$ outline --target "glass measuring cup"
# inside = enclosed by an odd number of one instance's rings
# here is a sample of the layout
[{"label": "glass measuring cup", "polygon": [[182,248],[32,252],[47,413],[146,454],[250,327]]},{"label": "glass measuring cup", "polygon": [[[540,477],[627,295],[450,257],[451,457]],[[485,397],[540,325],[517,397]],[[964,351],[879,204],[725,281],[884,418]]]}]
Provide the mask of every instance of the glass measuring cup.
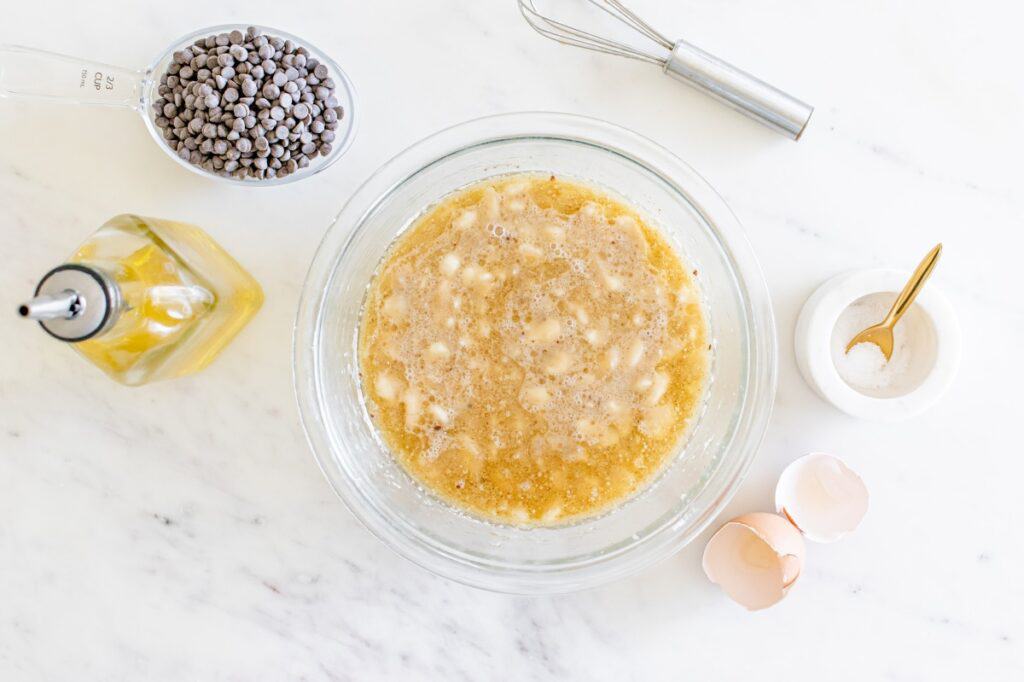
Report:
[{"label": "glass measuring cup", "polygon": [[161,96],[157,93],[161,76],[172,62],[174,53],[207,36],[239,30],[244,33],[250,25],[232,24],[203,28],[184,36],[170,45],[150,66],[140,71],[96,62],[89,60],[16,45],[0,45],[0,97],[58,101],[77,104],[128,107],[139,112],[153,138],[164,152],[179,165],[202,176],[230,184],[248,186],[265,186],[285,184],[313,175],[327,168],[340,158],[350,146],[356,131],[355,91],[350,80],[343,70],[323,52],[305,40],[273,28],[256,26],[263,34],[291,41],[301,47],[327,67],[336,87],[335,96],[345,113],[335,131],[336,137],[329,155],[317,156],[307,167],[280,178],[255,179],[216,174],[182,159],[166,141],[160,128],[156,126],[152,103]]}]

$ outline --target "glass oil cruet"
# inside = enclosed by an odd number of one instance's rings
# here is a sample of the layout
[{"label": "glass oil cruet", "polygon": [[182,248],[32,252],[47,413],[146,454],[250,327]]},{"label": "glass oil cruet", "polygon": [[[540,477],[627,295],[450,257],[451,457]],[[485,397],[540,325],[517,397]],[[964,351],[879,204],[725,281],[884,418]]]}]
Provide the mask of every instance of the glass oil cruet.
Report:
[{"label": "glass oil cruet", "polygon": [[262,306],[263,293],[259,283],[206,233],[189,224],[125,214],[113,217],[80,246],[67,261],[44,275],[36,289],[34,298],[19,307],[20,316],[37,320],[49,335],[71,344],[82,356],[120,383],[134,385],[196,373],[210,363]]}]

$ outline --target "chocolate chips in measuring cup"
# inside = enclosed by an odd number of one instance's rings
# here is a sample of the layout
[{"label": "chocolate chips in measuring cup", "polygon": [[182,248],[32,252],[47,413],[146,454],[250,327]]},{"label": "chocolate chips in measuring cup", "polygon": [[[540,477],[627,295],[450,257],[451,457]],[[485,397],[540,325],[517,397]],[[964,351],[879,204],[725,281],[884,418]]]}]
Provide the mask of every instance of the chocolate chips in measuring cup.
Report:
[{"label": "chocolate chips in measuring cup", "polygon": [[315,157],[329,155],[344,111],[335,98],[335,84],[327,67],[295,42],[264,34],[251,26],[245,33],[238,30],[197,39],[193,44],[174,53],[171,63],[160,77],[158,97],[153,104],[155,122],[167,143],[181,158],[214,174],[259,180],[284,177],[308,166]]}]

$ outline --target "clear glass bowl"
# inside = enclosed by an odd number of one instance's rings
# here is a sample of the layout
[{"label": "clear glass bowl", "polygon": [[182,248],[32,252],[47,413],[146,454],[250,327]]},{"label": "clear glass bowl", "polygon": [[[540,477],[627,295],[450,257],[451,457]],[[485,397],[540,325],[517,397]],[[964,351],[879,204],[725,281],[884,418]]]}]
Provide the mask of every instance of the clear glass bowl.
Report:
[{"label": "clear glass bowl", "polygon": [[[756,259],[738,221],[715,191],[688,166],[659,145],[629,131],[595,119],[552,113],[519,113],[482,118],[446,129],[414,145],[383,165],[351,198],[328,231],[311,265],[300,304],[294,342],[296,391],[305,431],[322,471],[341,498],[368,529],[401,555],[440,575],[478,587],[510,593],[554,593],[586,588],[628,575],[674,553],[699,533],[728,501],[756,453],[769,420],[777,376],[776,337],[768,292]],[[698,270],[715,350],[704,407],[672,461],[649,487],[608,514],[558,527],[519,528],[481,520],[446,504],[409,477],[384,446],[367,412],[359,378],[357,336],[365,290],[388,247],[426,209],[456,189],[490,176],[533,171],[577,178],[603,188],[640,208]]]}]

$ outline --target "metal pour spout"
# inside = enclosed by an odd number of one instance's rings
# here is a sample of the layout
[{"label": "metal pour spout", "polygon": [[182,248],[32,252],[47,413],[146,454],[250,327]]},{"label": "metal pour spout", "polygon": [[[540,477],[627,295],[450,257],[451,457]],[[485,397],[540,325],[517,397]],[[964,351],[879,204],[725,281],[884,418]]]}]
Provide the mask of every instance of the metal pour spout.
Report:
[{"label": "metal pour spout", "polygon": [[122,308],[122,299],[119,287],[111,278],[95,267],[84,263],[65,263],[53,269],[44,276],[36,289],[34,298],[20,305],[17,311],[21,317],[36,320],[47,333],[63,341],[77,342],[86,340],[109,329],[116,321]]},{"label": "metal pour spout", "polygon": [[39,295],[19,306],[18,311],[22,317],[38,320],[71,319],[81,312],[82,304],[79,294],[72,290],[66,290],[58,294],[52,295]]}]

